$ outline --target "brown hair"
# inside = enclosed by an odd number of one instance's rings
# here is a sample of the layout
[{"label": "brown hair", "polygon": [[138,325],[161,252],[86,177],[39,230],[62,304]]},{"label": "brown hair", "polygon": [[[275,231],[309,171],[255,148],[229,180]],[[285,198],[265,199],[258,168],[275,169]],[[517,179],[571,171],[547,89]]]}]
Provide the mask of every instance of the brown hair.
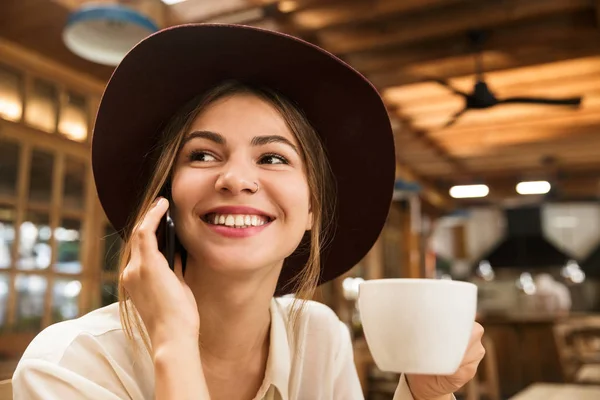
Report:
[{"label": "brown hair", "polygon": [[[310,232],[310,244],[308,261],[305,266],[291,281],[291,288],[295,296],[289,320],[291,329],[297,334],[296,326],[305,304],[314,294],[320,274],[320,261],[321,251],[327,243],[334,214],[335,185],[324,147],[317,133],[300,110],[289,100],[272,89],[246,84],[235,81],[226,81],[192,100],[173,117],[163,132],[161,139],[154,151],[157,161],[150,179],[136,210],[131,217],[124,236],[125,242],[121,253],[119,270],[121,275],[129,260],[131,252],[130,237],[134,227],[138,225],[171,175],[174,163],[185,136],[196,117],[208,106],[218,100],[238,94],[252,94],[271,105],[279,112],[298,141],[305,167],[310,194],[310,204],[313,215],[313,228]],[[119,303],[122,326],[130,340],[134,343],[134,329],[140,333],[145,348],[150,351],[150,343],[140,318],[121,283],[119,281]]]}]

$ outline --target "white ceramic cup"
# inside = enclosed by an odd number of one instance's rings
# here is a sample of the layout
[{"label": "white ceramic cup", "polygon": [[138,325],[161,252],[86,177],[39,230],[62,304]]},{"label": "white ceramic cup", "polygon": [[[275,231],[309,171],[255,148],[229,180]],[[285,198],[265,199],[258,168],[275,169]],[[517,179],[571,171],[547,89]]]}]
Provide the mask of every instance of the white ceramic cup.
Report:
[{"label": "white ceramic cup", "polygon": [[419,279],[382,279],[366,281],[359,286],[358,306],[367,343],[378,369],[388,372],[434,375],[451,375],[458,369],[466,351],[475,321],[477,302],[477,286],[470,283],[447,280]]}]

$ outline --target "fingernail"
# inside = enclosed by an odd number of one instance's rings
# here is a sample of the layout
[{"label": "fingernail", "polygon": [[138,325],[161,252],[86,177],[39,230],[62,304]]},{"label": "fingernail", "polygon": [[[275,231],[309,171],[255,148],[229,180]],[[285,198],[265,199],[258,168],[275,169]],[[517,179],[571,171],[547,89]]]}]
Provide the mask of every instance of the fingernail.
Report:
[{"label": "fingernail", "polygon": [[152,205],[153,208],[158,206],[164,199],[165,198],[159,197],[154,201],[153,207]]}]

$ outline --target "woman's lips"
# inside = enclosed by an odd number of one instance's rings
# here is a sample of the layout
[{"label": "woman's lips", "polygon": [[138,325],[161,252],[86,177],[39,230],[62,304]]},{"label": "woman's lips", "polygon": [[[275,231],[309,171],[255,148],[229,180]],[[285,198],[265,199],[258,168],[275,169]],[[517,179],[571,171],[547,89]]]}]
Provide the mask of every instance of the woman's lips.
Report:
[{"label": "woman's lips", "polygon": [[209,228],[216,233],[229,238],[243,238],[250,237],[256,235],[260,233],[272,224],[273,221],[267,222],[265,224],[258,226],[252,226],[240,227],[221,225],[217,225],[213,224],[203,221]]}]

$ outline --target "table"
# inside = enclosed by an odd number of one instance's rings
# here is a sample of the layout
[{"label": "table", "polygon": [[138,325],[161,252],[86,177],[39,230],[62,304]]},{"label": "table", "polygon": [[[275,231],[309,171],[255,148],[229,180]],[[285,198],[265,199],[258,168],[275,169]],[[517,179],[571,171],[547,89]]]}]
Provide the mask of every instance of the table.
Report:
[{"label": "table", "polygon": [[600,385],[586,385],[566,384],[544,383],[537,383],[531,385],[511,398],[509,400],[569,400],[573,399],[580,400],[596,400],[600,399]]}]

